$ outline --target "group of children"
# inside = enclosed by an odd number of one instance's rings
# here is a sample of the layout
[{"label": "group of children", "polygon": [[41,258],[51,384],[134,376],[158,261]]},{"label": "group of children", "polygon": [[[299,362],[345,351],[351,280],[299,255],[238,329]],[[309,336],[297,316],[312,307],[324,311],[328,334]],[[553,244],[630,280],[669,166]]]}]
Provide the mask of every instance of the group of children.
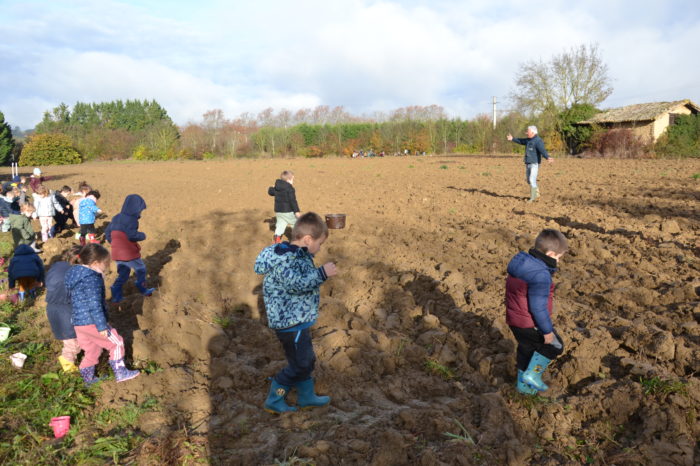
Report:
[{"label": "group of children", "polygon": [[[124,340],[108,322],[104,275],[113,260],[117,262],[117,278],[111,288],[113,303],[123,300],[122,288],[134,269],[137,289],[145,296],[151,295],[155,289],[145,287],[146,268],[140,254],[139,242],[146,239],[146,235],[138,230],[140,217],[147,205],[141,196],[133,194],[126,197],[120,213],[113,218],[104,233],[112,248],[111,253],[95,241],[94,217],[100,211],[96,204],[99,194],[84,183],[79,187],[83,195],[79,203],[71,204],[66,197],[71,191],[63,187],[60,200],[38,183],[34,189],[36,209],[26,203],[19,205],[25,219],[11,221],[13,237],[20,239],[8,270],[11,288],[18,282],[21,293],[46,284],[47,314],[55,337],[64,342],[59,362],[65,371],[76,371],[75,361],[81,348],[85,353],[78,369],[86,384],[91,384],[99,380],[95,375],[95,368],[103,348],[110,352],[109,362],[118,382],[136,377],[140,372],[127,369],[124,363]],[[321,284],[339,272],[331,261],[318,268],[313,260],[330,234],[325,221],[313,211],[301,214],[296,198],[293,172],[285,171],[267,193],[275,197],[276,226],[272,244],[261,251],[255,262],[254,271],[263,276],[263,295],[268,324],[280,342],[288,364],[273,377],[263,408],[274,414],[328,405],[331,397],[317,395],[312,374],[316,361],[310,329],[318,318]],[[508,264],[506,286],[506,320],[518,344],[516,353],[517,371],[516,389],[523,394],[533,394],[549,389],[541,378],[549,363],[563,353],[563,341],[551,322],[553,291],[552,276],[568,246],[566,238],[557,230],[545,229],[537,236],[533,249],[515,255]],[[52,208],[69,219],[70,205],[80,228],[81,245],[69,251],[44,274],[43,263],[32,247],[29,219],[36,210],[42,226],[42,240],[50,239],[51,229]],[[296,407],[287,404],[287,396],[292,389],[297,390]],[[281,241],[287,226],[292,226],[290,241]],[[57,228],[64,229],[67,223],[56,221]]]},{"label": "group of children", "polygon": [[[268,324],[279,340],[287,360],[287,366],[274,375],[264,405],[264,410],[277,414],[330,404],[330,396],[317,396],[312,375],[316,360],[310,330],[318,318],[320,285],[338,272],[335,264],[329,262],[320,267],[314,266],[314,257],[328,237],[328,229],[322,218],[314,212],[301,214],[295,196],[293,172],[285,171],[267,193],[275,197],[276,227],[272,245],[263,249],[257,257],[254,267],[255,273],[263,275],[263,295]],[[554,286],[552,280],[560,259],[568,249],[567,239],[560,231],[545,228],[537,237],[533,249],[515,255],[508,264],[505,296],[506,320],[518,344],[516,352],[516,390],[522,394],[533,395],[548,389],[541,376],[551,362],[563,353],[564,347],[561,336],[555,331],[551,319]],[[293,225],[290,242],[282,242],[281,238],[288,224]],[[287,396],[293,388],[297,391],[296,406],[289,406]]]},{"label": "group of children", "polygon": [[[109,362],[118,383],[139,376],[139,371],[127,369],[124,362],[124,341],[115,329],[108,324],[108,310],[103,276],[110,266],[112,259],[117,263],[117,277],[111,288],[111,302],[118,303],[124,299],[123,287],[134,269],[136,277],[136,287],[143,296],[150,296],[156,289],[146,287],[146,267],[141,257],[139,242],[146,239],[146,235],[138,230],[141,213],[147,208],[142,196],[134,194],[126,196],[121,212],[114,217],[105,230],[105,238],[111,245],[111,253],[96,240],[95,218],[101,212],[96,203],[101,194],[83,182],[79,187],[81,195],[69,201],[71,190],[65,185],[59,193],[52,193],[42,183],[47,179],[43,178],[32,186],[32,203],[26,202],[25,180],[17,179],[16,186],[9,186],[23,193],[18,201],[21,218],[16,220],[10,213],[10,227],[16,247],[8,269],[9,288],[19,285],[18,298],[23,301],[28,293],[33,296],[36,289],[46,286],[47,316],[55,338],[63,342],[62,352],[58,359],[63,371],[70,372],[79,371],[88,386],[99,380],[95,375],[95,368],[103,349],[109,350]],[[35,246],[34,231],[30,220],[33,216],[39,218],[44,242],[67,227],[68,220],[73,219],[74,226],[80,226],[79,245],[64,252],[63,256],[52,264],[47,272]],[[75,365],[80,350],[84,352],[79,368]],[[41,175],[36,168],[33,175]]]}]

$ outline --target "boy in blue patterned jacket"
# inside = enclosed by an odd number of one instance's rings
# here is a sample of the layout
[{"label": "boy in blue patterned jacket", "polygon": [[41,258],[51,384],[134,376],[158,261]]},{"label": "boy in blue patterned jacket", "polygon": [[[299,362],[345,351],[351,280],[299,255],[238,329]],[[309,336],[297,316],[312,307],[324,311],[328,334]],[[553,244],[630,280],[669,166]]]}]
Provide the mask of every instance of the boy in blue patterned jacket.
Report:
[{"label": "boy in blue patterned jacket", "polygon": [[310,327],[317,321],[320,296],[319,286],[328,278],[337,274],[336,265],[330,262],[317,268],[312,260],[328,236],[328,227],[317,213],[309,212],[299,217],[292,231],[292,241],[266,247],[257,257],[254,268],[256,273],[265,275],[263,282],[263,295],[269,327],[274,330],[283,347],[289,365],[278,372],[273,378],[264,407],[267,412],[278,413],[296,411],[296,407],[286,405],[286,397],[292,386],[297,388],[297,405],[301,408],[324,406],[330,402],[330,397],[315,395],[314,382],[311,376],[316,360],[311,340]]},{"label": "boy in blue patterned jacket", "polygon": [[79,212],[78,212],[80,227],[80,244],[84,246],[86,243],[86,238],[88,243],[100,243],[96,239],[96,232],[94,224],[98,214],[102,213],[101,209],[96,205],[97,200],[101,197],[99,191],[95,190],[91,190],[79,204]]}]

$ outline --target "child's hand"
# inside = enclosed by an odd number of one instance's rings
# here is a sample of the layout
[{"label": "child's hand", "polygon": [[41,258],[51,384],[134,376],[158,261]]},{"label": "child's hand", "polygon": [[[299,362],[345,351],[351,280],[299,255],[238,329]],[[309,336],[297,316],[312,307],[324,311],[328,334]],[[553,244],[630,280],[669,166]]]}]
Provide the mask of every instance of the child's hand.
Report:
[{"label": "child's hand", "polygon": [[544,343],[547,344],[551,344],[554,340],[555,336],[553,332],[551,332],[547,334],[542,335],[544,336]]},{"label": "child's hand", "polygon": [[106,330],[102,330],[104,331],[100,331],[99,334],[105,338],[108,338],[108,332],[110,331]]},{"label": "child's hand", "polygon": [[296,212],[295,215],[296,218],[300,218],[302,214],[300,213],[302,212]]},{"label": "child's hand", "polygon": [[335,264],[331,262],[330,262],[323,265],[324,272],[326,273],[327,277],[331,277],[337,275],[337,268]]}]

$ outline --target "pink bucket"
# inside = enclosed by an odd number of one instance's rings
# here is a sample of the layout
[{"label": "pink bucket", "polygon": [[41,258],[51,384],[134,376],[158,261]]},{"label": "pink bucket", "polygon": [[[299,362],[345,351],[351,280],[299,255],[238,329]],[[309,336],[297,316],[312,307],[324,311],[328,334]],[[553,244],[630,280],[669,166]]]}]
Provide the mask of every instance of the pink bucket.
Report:
[{"label": "pink bucket", "polygon": [[62,416],[58,417],[53,417],[49,425],[53,428],[55,438],[61,438],[67,434],[69,430],[70,426],[70,416]]}]

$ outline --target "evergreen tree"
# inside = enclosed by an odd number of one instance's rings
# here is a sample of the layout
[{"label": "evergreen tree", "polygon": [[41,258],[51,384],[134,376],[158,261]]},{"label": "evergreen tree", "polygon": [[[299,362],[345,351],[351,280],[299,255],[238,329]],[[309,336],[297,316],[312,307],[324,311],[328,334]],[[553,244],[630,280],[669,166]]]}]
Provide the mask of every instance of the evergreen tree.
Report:
[{"label": "evergreen tree", "polygon": [[9,124],[5,121],[4,114],[0,111],[0,165],[9,164],[10,156],[15,144]]}]

